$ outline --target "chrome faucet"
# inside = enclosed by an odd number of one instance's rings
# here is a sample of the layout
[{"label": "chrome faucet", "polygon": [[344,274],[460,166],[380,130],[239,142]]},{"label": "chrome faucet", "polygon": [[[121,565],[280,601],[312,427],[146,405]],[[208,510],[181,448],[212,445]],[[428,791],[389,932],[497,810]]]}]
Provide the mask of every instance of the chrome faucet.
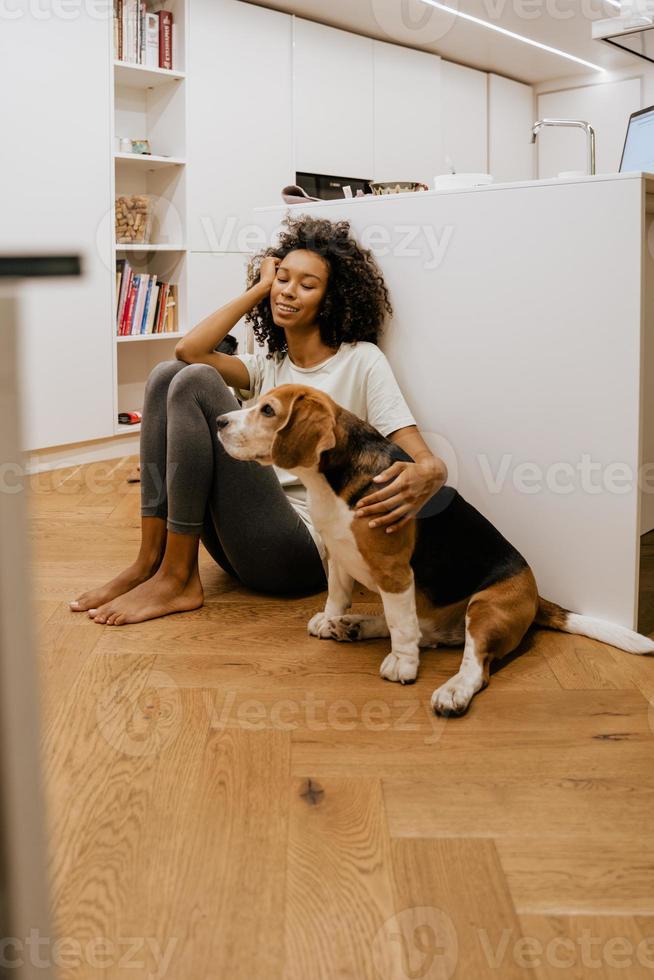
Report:
[{"label": "chrome faucet", "polygon": [[595,132],[592,126],[587,122],[583,120],[551,118],[545,118],[536,122],[532,129],[532,137],[531,142],[535,144],[539,131],[543,128],[549,126],[578,127],[585,131],[587,138],[587,167],[589,175],[595,175]]}]

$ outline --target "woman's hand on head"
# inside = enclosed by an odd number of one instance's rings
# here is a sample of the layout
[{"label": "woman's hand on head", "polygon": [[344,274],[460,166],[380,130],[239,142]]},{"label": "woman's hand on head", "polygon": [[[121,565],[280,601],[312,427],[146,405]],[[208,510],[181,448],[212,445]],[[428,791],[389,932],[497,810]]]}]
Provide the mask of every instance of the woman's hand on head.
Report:
[{"label": "woman's hand on head", "polygon": [[418,462],[397,461],[377,476],[375,482],[383,483],[388,481],[388,486],[361,499],[355,509],[355,518],[369,517],[371,527],[384,527],[388,533],[394,532],[409,522],[429,499],[444,485],[446,478],[439,460],[434,457]]},{"label": "woman's hand on head", "polygon": [[269,291],[276,277],[277,268],[282,260],[275,256],[266,256],[262,261],[260,268],[260,276],[259,283]]}]

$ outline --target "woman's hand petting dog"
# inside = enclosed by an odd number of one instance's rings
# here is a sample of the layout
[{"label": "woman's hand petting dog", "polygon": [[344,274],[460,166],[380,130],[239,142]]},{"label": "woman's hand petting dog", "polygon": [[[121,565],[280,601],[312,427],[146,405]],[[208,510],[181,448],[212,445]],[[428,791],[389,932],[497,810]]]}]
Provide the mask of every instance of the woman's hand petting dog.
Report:
[{"label": "woman's hand petting dog", "polygon": [[368,525],[372,527],[386,527],[387,533],[392,533],[408,523],[419,511],[422,507],[443,485],[445,480],[439,459],[434,457],[416,462],[397,461],[373,479],[376,483],[391,481],[389,485],[378,491],[361,498],[355,509],[355,517],[374,516]]}]

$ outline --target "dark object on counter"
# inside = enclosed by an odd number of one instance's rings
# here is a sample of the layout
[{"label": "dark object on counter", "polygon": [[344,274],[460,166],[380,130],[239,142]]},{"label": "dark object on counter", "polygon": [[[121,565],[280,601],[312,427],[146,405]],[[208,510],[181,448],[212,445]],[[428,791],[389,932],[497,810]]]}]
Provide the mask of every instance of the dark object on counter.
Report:
[{"label": "dark object on counter", "polygon": [[302,172],[296,172],[296,179],[297,185],[305,189],[304,193],[311,200],[345,200],[344,188],[349,187],[353,197],[357,196],[358,190],[362,190],[364,195],[371,194],[370,179],[364,178],[344,177]]}]

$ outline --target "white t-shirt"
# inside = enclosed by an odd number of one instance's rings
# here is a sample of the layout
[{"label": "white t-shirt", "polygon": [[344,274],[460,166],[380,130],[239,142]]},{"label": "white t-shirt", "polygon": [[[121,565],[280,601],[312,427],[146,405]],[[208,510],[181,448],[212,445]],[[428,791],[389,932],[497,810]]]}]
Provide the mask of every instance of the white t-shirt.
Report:
[{"label": "white t-shirt", "polygon": [[[342,343],[337,352],[319,364],[305,369],[294,365],[287,354],[267,358],[265,353],[235,355],[241,359],[247,368],[250,380],[249,389],[235,389],[238,397],[245,402],[255,399],[270,389],[283,384],[300,384],[309,385],[327,393],[340,405],[371,424],[384,436],[404,427],[416,424],[383,352],[374,343],[359,341],[355,343]],[[307,494],[303,485],[293,474],[278,467],[273,467],[289,500],[308,528],[324,562],[325,548],[319,535],[312,525],[306,502]]]}]

